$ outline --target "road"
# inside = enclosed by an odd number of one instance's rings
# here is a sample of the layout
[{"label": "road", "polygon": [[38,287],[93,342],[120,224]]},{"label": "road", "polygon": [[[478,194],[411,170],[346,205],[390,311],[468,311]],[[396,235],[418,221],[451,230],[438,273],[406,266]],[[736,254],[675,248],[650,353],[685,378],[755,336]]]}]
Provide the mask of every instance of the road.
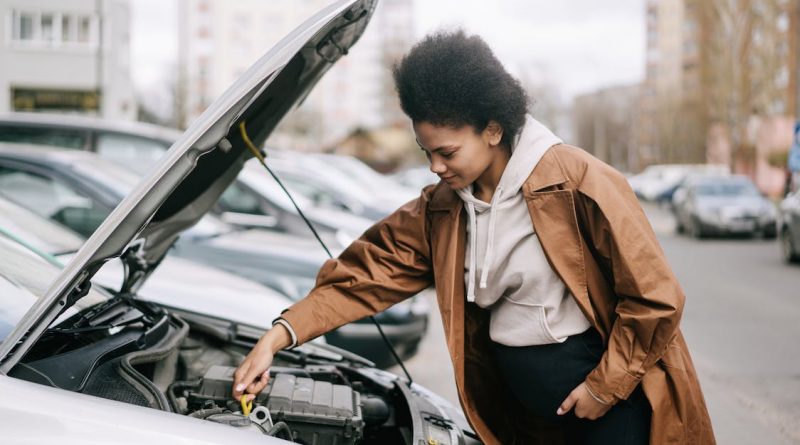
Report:
[{"label": "road", "polygon": [[[782,264],[777,242],[757,239],[721,239],[697,240],[674,234],[674,222],[667,211],[652,205],[644,205],[669,261],[687,296],[682,324],[705,394],[718,442],[725,445],[800,444],[800,267]],[[436,302],[432,299],[431,327],[418,355],[405,363],[415,381],[437,392],[454,403],[458,402]]]}]

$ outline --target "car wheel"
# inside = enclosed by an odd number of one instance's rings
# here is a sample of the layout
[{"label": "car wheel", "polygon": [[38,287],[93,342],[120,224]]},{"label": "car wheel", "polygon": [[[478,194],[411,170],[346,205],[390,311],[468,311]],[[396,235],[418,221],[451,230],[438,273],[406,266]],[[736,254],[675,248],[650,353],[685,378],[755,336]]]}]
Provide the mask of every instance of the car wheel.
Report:
[{"label": "car wheel", "polygon": [[787,263],[796,263],[800,262],[800,255],[794,248],[789,231],[785,229],[781,231],[781,248],[784,259]]},{"label": "car wheel", "polygon": [[700,223],[696,220],[692,220],[690,228],[690,234],[693,238],[698,239],[702,239],[705,235],[703,231]]},{"label": "car wheel", "polygon": [[675,229],[677,234],[682,234],[686,232],[686,230],[682,223],[681,223],[680,219],[676,218]]},{"label": "car wheel", "polygon": [[762,232],[763,239],[767,239],[772,240],[776,238],[777,236],[777,230],[773,227],[769,227],[764,228]]}]

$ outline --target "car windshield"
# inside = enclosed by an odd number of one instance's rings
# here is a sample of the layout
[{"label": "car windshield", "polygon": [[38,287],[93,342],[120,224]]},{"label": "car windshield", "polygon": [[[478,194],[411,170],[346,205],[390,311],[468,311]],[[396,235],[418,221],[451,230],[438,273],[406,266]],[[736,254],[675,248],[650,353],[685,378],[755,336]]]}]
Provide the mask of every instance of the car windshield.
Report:
[{"label": "car windshield", "polygon": [[[285,194],[276,181],[265,171],[259,171],[253,167],[243,169],[240,175],[241,180],[259,194],[274,204],[293,213],[297,213],[291,201]],[[312,206],[314,204],[307,198],[301,194],[292,196],[298,205],[302,209]]]},{"label": "car windshield", "polygon": [[76,233],[60,225],[42,217],[31,211],[8,200],[0,198],[0,227],[5,229],[26,240],[35,248],[53,255],[77,251],[85,240]]},{"label": "car windshield", "polygon": [[710,182],[699,184],[695,187],[696,194],[699,196],[720,197],[749,196],[759,196],[759,192],[752,184],[745,182],[732,182],[726,181],[724,182]]},{"label": "car windshield", "polygon": [[112,162],[95,157],[86,157],[71,165],[72,169],[78,173],[101,185],[105,188],[110,188],[112,192],[122,198],[130,193],[140,181],[140,177],[132,171],[116,164]]},{"label": "car windshield", "polygon": [[[0,295],[0,341],[4,340],[34,303],[45,294],[51,284],[61,271],[60,268],[46,260],[17,241],[10,238],[4,234],[0,234]],[[73,309],[63,314],[60,319],[66,318],[75,311],[107,300],[109,296],[92,287],[88,294],[79,300]]]}]

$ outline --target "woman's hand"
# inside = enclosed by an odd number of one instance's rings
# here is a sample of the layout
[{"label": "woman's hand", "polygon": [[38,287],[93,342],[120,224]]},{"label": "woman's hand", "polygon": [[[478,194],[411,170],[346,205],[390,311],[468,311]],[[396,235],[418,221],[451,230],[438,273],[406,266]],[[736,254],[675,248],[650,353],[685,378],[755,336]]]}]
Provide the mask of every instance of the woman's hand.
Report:
[{"label": "woman's hand", "polygon": [[285,327],[281,324],[277,324],[262,336],[234,373],[233,392],[234,399],[239,400],[243,394],[247,393],[247,401],[251,401],[265,388],[269,378],[269,368],[277,351],[291,345],[291,336]]},{"label": "woman's hand", "polygon": [[557,411],[557,415],[565,415],[574,407],[576,417],[594,420],[603,416],[614,405],[601,403],[592,396],[584,382],[574,389],[562,403]]}]

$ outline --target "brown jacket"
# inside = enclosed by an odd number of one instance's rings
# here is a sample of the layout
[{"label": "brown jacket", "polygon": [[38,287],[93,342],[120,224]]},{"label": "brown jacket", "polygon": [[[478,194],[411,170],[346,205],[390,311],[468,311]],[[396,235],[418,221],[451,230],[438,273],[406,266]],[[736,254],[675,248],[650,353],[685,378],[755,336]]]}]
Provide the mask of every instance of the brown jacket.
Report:
[{"label": "brown jacket", "polygon": [[[653,410],[650,440],[651,444],[715,444],[711,423],[688,349],[678,326],[684,303],[684,294],[672,272],[643,211],[623,176],[579,148],[556,144],[547,151],[522,187],[534,227],[549,262],[570,290],[585,316],[604,338],[607,348],[598,366],[585,379],[593,394],[607,401],[625,400],[640,382]],[[462,407],[475,432],[488,444],[553,444],[560,443],[558,427],[535,417],[495,388],[504,385],[488,357],[488,311],[466,302],[464,286],[465,224],[462,201],[446,183],[426,187],[421,195],[366,231],[336,259],[325,263],[309,296],[290,307],[282,316],[293,326],[300,344],[350,321],[379,312],[435,283],[435,287]]]}]

